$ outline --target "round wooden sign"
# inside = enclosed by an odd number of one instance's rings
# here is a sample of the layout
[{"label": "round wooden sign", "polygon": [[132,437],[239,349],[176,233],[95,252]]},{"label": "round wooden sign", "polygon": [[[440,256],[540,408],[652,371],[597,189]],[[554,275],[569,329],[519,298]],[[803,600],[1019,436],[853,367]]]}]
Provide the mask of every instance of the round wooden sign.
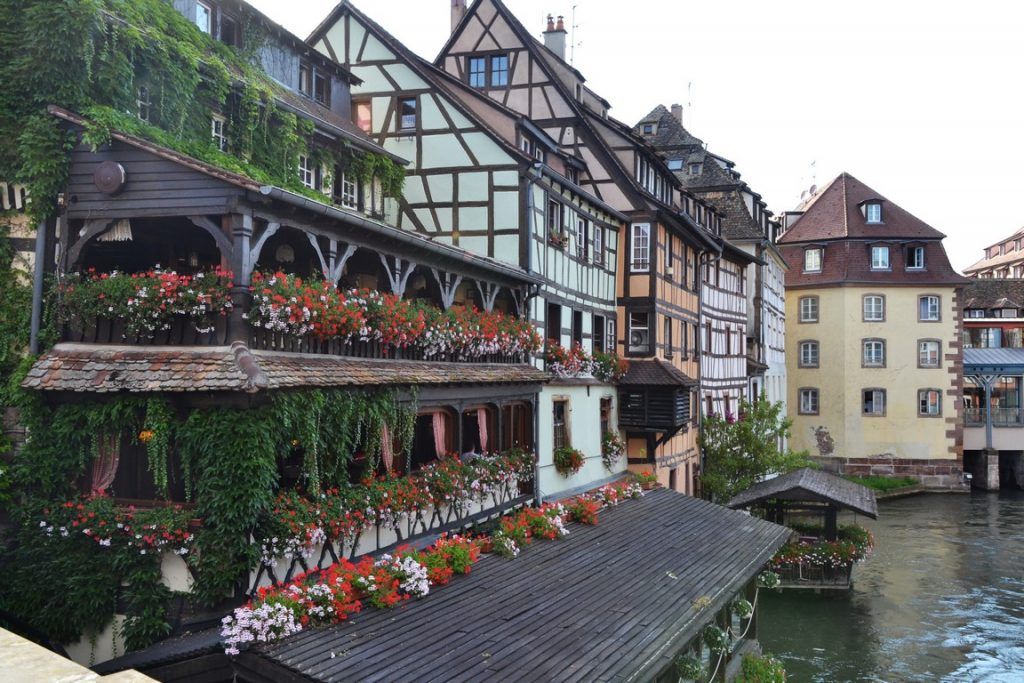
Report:
[{"label": "round wooden sign", "polygon": [[122,165],[114,161],[103,161],[96,169],[94,173],[94,183],[98,190],[109,195],[114,195],[122,190],[126,182],[126,173]]}]

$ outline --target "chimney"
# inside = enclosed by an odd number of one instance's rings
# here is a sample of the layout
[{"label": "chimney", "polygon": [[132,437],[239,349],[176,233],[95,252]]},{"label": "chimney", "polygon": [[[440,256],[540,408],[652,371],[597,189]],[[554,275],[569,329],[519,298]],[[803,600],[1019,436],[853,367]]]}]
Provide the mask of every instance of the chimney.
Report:
[{"label": "chimney", "polygon": [[682,117],[683,109],[680,104],[675,103],[671,105],[671,113],[673,117],[678,121],[676,122],[682,123]]},{"label": "chimney", "polygon": [[451,11],[451,30],[453,33],[467,12],[466,0],[452,0]]},{"label": "chimney", "polygon": [[544,42],[545,46],[557,56],[564,61],[565,57],[566,40],[567,32],[564,26],[564,21],[563,16],[558,16],[556,25],[551,14],[547,18],[547,27],[543,34]]}]

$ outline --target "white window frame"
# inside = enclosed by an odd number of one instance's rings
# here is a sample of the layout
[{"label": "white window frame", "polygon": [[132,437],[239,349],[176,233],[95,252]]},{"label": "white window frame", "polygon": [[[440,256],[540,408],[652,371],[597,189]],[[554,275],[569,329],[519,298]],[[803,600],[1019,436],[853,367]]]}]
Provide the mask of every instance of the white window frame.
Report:
[{"label": "white window frame", "polygon": [[358,209],[358,183],[355,178],[343,173],[335,182],[339,182],[341,205],[345,208],[356,210]]},{"label": "white window frame", "polygon": [[[920,340],[918,343],[918,365],[922,368],[936,368],[940,367],[941,360],[940,356],[941,352],[941,346],[939,341],[933,340]],[[931,359],[934,354],[934,361]]]},{"label": "white window frame", "polygon": [[820,410],[820,396],[818,388],[801,388],[799,391],[799,414],[819,414]]},{"label": "white window frame", "polygon": [[908,249],[907,269],[912,270],[923,270],[925,267],[925,248],[922,246],[915,246]]},{"label": "white window frame", "polygon": [[[941,298],[936,295],[923,295],[919,297],[919,321],[926,322],[935,322],[941,320]],[[927,310],[925,307],[927,301]]]},{"label": "white window frame", "polygon": [[867,339],[862,341],[862,363],[864,367],[885,367],[886,363],[886,345],[884,340],[878,339]]},{"label": "white window frame", "polygon": [[867,223],[876,224],[882,222],[881,204],[877,202],[870,202],[865,205],[865,217]]},{"label": "white window frame", "polygon": [[818,341],[812,340],[800,342],[799,349],[799,366],[810,368],[819,367],[820,359],[820,346]]},{"label": "white window frame", "polygon": [[[212,5],[199,0],[196,4],[193,22],[199,30],[208,35],[212,35],[213,29],[213,23],[214,13]],[[200,9],[206,10],[206,19],[205,26],[200,23]]]},{"label": "white window frame", "polygon": [[[404,132],[415,131],[418,123],[419,115],[418,98],[414,97],[403,96],[398,98],[396,116],[396,122],[399,132]],[[413,114],[402,114],[403,103],[411,101],[413,104]],[[406,124],[411,120],[411,125]]]},{"label": "white window frame", "polygon": [[[650,331],[651,313],[647,311],[632,311],[628,313],[628,324],[627,347],[628,353],[639,354],[647,354],[651,353],[651,340]],[[646,334],[646,344],[633,344],[633,336],[634,332]],[[646,316],[646,324],[639,324],[639,321],[634,322],[634,316]]]},{"label": "white window frame", "polygon": [[614,318],[609,317],[606,322],[606,327],[607,329],[605,342],[607,351],[614,352],[616,349],[617,341],[615,338],[616,326],[616,322]]},{"label": "white window frame", "polygon": [[228,140],[225,130],[226,119],[222,116],[214,113],[211,117],[211,135],[215,145],[220,152],[227,152]]},{"label": "white window frame", "polygon": [[[862,413],[864,416],[879,417],[886,415],[886,408],[887,398],[885,389],[878,388],[862,389]],[[870,392],[871,396],[871,408],[869,411],[867,407],[866,395]]]},{"label": "white window frame", "polygon": [[871,270],[890,270],[890,250],[888,246],[871,246]]},{"label": "white window frame", "polygon": [[935,416],[941,416],[942,412],[942,393],[939,389],[920,389],[918,392],[918,415],[930,417]]},{"label": "white window frame", "polygon": [[311,189],[315,189],[315,171],[309,154],[300,154],[298,158],[298,167],[297,172],[302,185]]},{"label": "white window frame", "polygon": [[[799,321],[802,323],[817,323],[820,317],[819,306],[819,299],[815,296],[800,297],[798,304],[799,308]],[[813,317],[811,314],[813,307]]]},{"label": "white window frame", "polygon": [[[882,295],[865,295],[863,298],[863,320],[866,322],[883,322],[885,319],[885,297]],[[877,306],[868,304],[877,302]]]},{"label": "white window frame", "polygon": [[804,272],[813,273],[821,272],[823,259],[823,250],[820,248],[807,248],[804,253]]},{"label": "white window frame", "polygon": [[651,223],[635,223],[631,225],[630,272],[650,272],[650,241]]},{"label": "white window frame", "polygon": [[144,84],[137,86],[136,93],[136,113],[139,120],[149,123],[150,121],[152,104],[151,97],[148,86]]},{"label": "white window frame", "polygon": [[594,264],[603,264],[604,260],[604,228],[600,225],[594,222],[592,231],[593,235],[593,252],[592,256]]},{"label": "white window frame", "polygon": [[575,228],[576,254],[579,259],[583,260],[587,260],[587,219],[582,215],[577,213],[575,216]]}]

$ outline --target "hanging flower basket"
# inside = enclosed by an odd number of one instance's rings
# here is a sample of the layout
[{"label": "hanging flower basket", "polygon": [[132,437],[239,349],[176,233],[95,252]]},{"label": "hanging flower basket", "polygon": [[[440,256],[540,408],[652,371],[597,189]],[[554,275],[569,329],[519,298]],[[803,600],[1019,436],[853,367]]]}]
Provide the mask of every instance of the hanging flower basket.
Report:
[{"label": "hanging flower basket", "polygon": [[584,463],[585,457],[582,452],[569,446],[566,446],[555,450],[553,459],[556,471],[564,477],[568,477],[579,472]]}]

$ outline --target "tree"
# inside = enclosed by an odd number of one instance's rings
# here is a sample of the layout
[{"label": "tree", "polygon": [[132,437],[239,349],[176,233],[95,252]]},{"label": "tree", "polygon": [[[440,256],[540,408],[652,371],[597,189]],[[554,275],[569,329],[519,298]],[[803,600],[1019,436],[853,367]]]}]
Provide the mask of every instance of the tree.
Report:
[{"label": "tree", "polygon": [[807,451],[796,452],[780,448],[780,441],[790,436],[791,421],[782,416],[782,402],[770,403],[763,394],[754,404],[741,398],[738,417],[728,414],[724,417],[715,414],[704,418],[698,442],[702,450],[704,463],[701,481],[705,497],[722,505],[737,494],[768,475],[785,473],[799,468],[812,465]]}]

